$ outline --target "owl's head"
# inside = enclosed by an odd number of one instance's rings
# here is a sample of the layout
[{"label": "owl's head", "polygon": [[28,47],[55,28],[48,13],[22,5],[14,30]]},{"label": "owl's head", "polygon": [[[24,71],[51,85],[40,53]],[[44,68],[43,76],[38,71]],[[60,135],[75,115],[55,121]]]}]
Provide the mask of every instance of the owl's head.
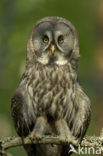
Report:
[{"label": "owl's head", "polygon": [[73,64],[77,64],[77,63],[79,56],[79,50],[77,33],[74,27],[70,22],[63,18],[59,17],[46,17],[37,22],[33,28],[31,33],[30,36],[27,47],[27,59],[28,63],[33,63],[37,62],[43,65],[57,65],[59,66],[64,65],[69,63]]}]

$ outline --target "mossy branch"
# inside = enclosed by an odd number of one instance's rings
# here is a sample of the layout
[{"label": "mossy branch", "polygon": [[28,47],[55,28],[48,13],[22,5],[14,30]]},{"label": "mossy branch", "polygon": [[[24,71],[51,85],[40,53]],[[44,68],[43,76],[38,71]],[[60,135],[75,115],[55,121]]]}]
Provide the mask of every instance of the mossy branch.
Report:
[{"label": "mossy branch", "polygon": [[[19,146],[23,146],[25,143],[25,145],[30,144],[67,144],[69,143],[64,140],[62,140],[58,137],[60,136],[43,136],[42,139],[38,140],[36,140],[30,141],[32,140],[28,137],[24,138],[18,137],[10,137],[2,139],[0,139],[0,154],[3,156],[11,156],[11,154],[8,154],[6,151],[7,149]],[[100,147],[102,152],[103,152],[103,129],[102,132],[100,136],[88,136],[84,137],[84,138],[81,144],[82,147],[86,146],[91,147],[95,147],[93,148]],[[74,144],[74,146],[79,146],[76,144]]]}]

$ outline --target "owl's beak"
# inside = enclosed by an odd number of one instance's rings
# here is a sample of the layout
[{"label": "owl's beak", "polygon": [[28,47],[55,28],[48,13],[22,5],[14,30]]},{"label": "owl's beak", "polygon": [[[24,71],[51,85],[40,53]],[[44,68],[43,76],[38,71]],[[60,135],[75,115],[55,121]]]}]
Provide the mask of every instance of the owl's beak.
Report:
[{"label": "owl's beak", "polygon": [[50,48],[52,55],[54,55],[55,49],[55,45],[52,44]]}]

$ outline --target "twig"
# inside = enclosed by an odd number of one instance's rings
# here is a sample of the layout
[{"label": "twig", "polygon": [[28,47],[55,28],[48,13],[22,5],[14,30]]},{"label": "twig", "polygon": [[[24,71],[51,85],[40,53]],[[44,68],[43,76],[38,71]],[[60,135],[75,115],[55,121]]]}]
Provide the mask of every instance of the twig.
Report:
[{"label": "twig", "polygon": [[[28,137],[27,137],[23,139],[20,137],[11,137],[4,139],[0,140],[0,153],[4,154],[6,156],[10,156],[5,154],[8,154],[5,151],[9,148],[15,147],[18,146],[23,146],[25,143],[25,145],[30,144],[69,144],[63,140],[62,140],[57,136],[53,137],[55,136],[43,136],[42,139],[38,140],[36,140],[30,141],[32,140]],[[81,144],[82,147],[86,146],[91,147],[95,147],[93,148],[100,147],[101,147],[102,153],[103,151],[103,137],[101,136],[86,136],[83,140]],[[77,146],[79,145],[74,145]]]}]

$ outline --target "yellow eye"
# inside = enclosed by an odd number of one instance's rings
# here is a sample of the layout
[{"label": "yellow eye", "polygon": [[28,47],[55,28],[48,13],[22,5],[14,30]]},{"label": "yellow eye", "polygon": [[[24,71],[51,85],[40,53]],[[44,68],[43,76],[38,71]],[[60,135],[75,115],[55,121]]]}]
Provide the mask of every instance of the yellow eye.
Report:
[{"label": "yellow eye", "polygon": [[62,34],[61,36],[59,36],[58,40],[59,44],[62,44],[64,41]]},{"label": "yellow eye", "polygon": [[47,36],[44,36],[43,41],[44,43],[48,43],[49,40]]}]

